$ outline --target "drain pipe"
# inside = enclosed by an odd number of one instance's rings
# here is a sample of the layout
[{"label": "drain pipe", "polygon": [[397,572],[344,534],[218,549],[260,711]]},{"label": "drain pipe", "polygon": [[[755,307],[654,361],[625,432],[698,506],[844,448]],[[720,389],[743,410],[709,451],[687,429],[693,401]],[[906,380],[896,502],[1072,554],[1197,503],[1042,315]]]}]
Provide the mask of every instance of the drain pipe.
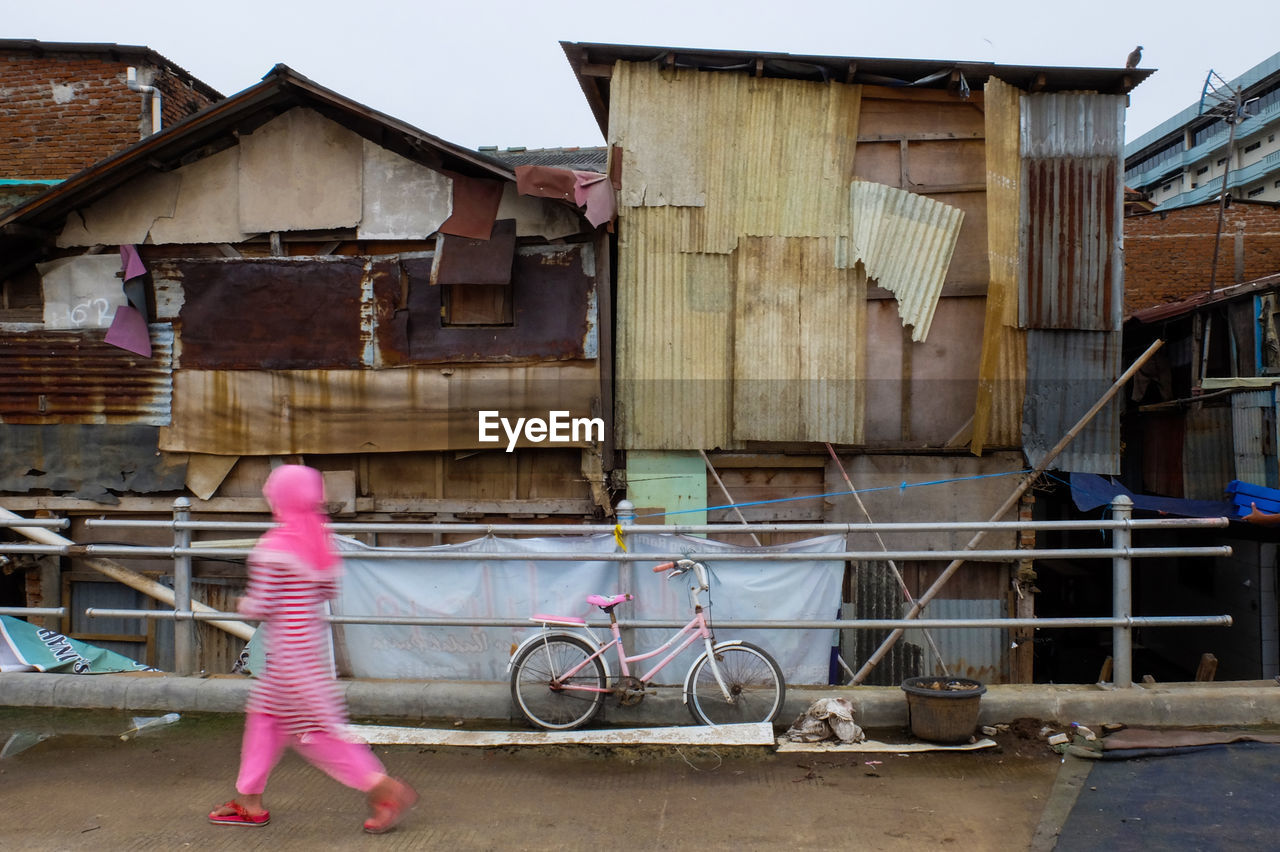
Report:
[{"label": "drain pipe", "polygon": [[133,91],[150,96],[151,108],[151,128],[149,133],[143,135],[143,137],[157,133],[161,129],[162,121],[162,96],[160,91],[157,87],[150,85],[144,85],[138,82],[136,66],[128,66],[126,73],[126,80],[128,88]]}]

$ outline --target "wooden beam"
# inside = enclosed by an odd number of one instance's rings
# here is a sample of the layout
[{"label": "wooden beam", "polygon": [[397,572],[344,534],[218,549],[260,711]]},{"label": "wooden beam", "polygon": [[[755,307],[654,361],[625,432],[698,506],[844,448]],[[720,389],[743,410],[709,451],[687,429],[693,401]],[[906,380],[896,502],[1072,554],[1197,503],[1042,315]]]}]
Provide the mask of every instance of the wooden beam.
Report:
[{"label": "wooden beam", "polygon": [[588,77],[603,78],[607,79],[612,77],[613,65],[598,63],[589,63],[581,66],[579,72],[581,76]]}]

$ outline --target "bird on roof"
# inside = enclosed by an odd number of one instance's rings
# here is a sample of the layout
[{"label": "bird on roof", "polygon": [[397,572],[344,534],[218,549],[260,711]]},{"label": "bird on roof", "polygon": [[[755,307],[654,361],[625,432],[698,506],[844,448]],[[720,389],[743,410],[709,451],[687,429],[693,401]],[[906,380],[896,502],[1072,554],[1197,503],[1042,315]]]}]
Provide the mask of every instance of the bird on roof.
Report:
[{"label": "bird on roof", "polygon": [[1141,60],[1142,50],[1142,45],[1138,45],[1128,56],[1125,67],[1128,69],[1136,68]]}]

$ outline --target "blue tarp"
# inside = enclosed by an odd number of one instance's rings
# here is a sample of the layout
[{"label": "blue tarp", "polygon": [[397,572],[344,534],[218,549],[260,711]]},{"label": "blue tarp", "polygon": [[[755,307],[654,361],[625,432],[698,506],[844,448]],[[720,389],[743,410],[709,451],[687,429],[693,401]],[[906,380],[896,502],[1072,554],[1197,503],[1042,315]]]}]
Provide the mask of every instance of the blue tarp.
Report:
[{"label": "blue tarp", "polygon": [[1186,517],[1237,517],[1232,503],[1225,501],[1194,500],[1135,494],[1114,478],[1088,473],[1071,473],[1069,483],[1074,503],[1080,511],[1088,511],[1110,504],[1116,496],[1122,494],[1132,499],[1135,509]]}]

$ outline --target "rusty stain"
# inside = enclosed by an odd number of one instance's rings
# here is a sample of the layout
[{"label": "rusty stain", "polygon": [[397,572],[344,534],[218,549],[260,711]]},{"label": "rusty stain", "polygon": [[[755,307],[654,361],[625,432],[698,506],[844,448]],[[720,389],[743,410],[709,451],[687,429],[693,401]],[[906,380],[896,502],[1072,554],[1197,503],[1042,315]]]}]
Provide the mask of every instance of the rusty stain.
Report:
[{"label": "rusty stain", "polygon": [[172,386],[171,368],[174,333],[168,326],[152,326],[153,358],[147,358],[105,343],[106,330],[16,332],[0,336],[0,422],[14,424],[91,423],[161,425],[168,423]]}]

